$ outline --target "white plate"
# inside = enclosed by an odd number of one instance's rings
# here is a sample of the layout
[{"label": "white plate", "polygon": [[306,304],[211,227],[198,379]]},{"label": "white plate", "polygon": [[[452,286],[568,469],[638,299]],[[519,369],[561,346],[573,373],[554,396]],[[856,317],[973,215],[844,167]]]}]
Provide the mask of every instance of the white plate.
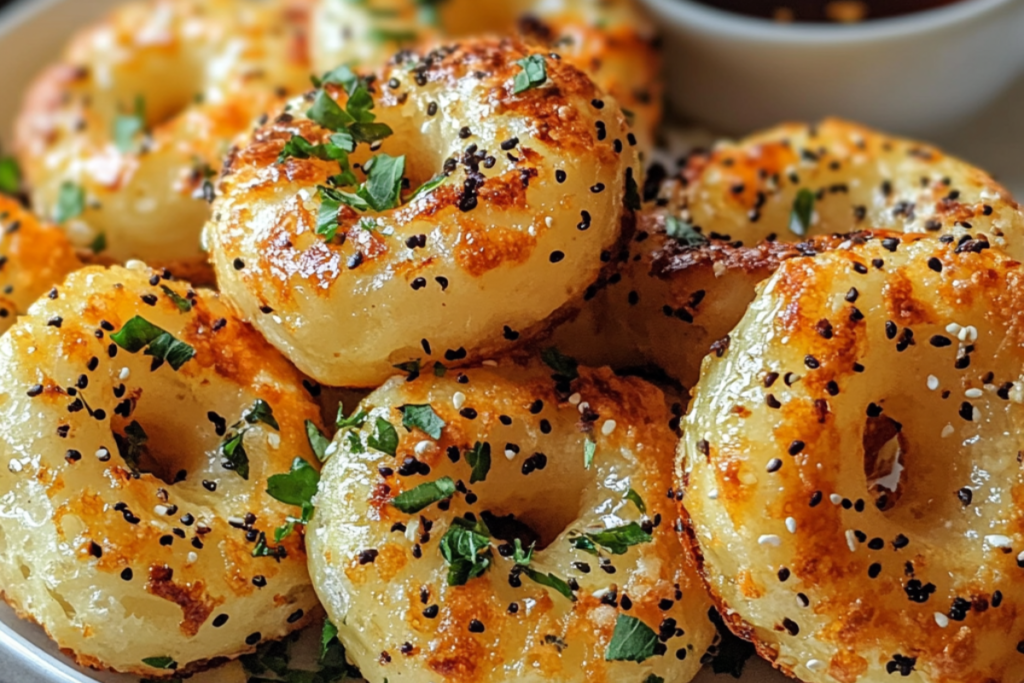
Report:
[{"label": "white plate", "polygon": [[[0,101],[0,135],[7,139],[24,90],[36,73],[56,56],[72,32],[123,0],[22,0],[0,14],[0,62],[3,66],[3,97]],[[1019,197],[1024,197],[1024,119],[1024,82],[1023,78],[991,108],[963,127],[931,141],[995,174]],[[18,619],[9,608],[0,605],[0,683],[138,683],[134,677],[97,673],[81,669],[62,656],[39,628]],[[764,663],[751,660],[740,683],[780,683],[787,680]],[[244,683],[245,678],[236,664],[193,678],[194,683]],[[708,670],[695,683],[726,682],[732,679],[713,676]],[[956,97],[955,87],[950,87],[950,97]]]}]

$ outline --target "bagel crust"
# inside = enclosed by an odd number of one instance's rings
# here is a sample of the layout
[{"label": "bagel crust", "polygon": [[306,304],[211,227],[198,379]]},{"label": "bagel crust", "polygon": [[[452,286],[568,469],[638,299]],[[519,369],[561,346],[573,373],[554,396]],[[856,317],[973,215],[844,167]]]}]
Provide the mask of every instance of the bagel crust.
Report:
[{"label": "bagel crust", "polygon": [[44,71],[29,90],[15,126],[15,147],[31,192],[32,206],[38,214],[61,223],[76,247],[114,263],[138,258],[153,265],[198,268],[206,259],[199,246],[201,229],[208,217],[212,187],[232,139],[242,133],[284,93],[307,87],[309,67],[305,51],[306,13],[291,0],[256,3],[245,0],[148,0],[120,6],[102,21],[77,33],[60,62]]},{"label": "bagel crust", "polygon": [[474,0],[446,0],[429,9],[419,0],[367,0],[356,4],[345,0],[318,0],[313,14],[311,48],[315,65],[323,72],[340,64],[378,64],[411,43],[443,42],[472,36],[517,34],[523,39],[555,51],[590,76],[598,86],[633,114],[635,131],[644,150],[649,150],[662,114],[661,60],[655,28],[633,0],[508,0],[481,3]]},{"label": "bagel crust", "polygon": [[[611,249],[632,225],[639,160],[623,112],[572,65],[515,41],[481,39],[423,54],[403,53],[373,81],[376,123],[388,125],[394,133],[373,145],[360,145],[350,157],[354,168],[383,156],[403,157],[409,191],[433,182],[441,183],[418,195],[406,190],[397,208],[375,211],[342,206],[327,238],[317,225],[324,210],[323,188],[338,171],[337,162],[281,155],[299,134],[311,144],[325,145],[332,133],[304,114],[327,98],[349,107],[346,90],[333,85],[289,104],[287,111],[269,120],[231,158],[205,235],[222,290],[269,340],[310,377],[330,386],[378,386],[402,363],[457,365],[482,360],[509,348],[542,330],[551,316],[576,299],[605,266]],[[541,81],[516,93],[527,62],[544,64]]]},{"label": "bagel crust", "polygon": [[[643,211],[638,216],[638,228],[629,249],[619,254],[619,274],[589,289],[577,318],[554,333],[554,343],[583,362],[626,367],[653,363],[688,388],[698,379],[701,360],[737,324],[754,298],[756,285],[770,275],[784,259],[823,251],[843,242],[847,234],[869,228],[983,239],[1020,259],[1024,257],[1024,213],[1008,192],[982,171],[929,146],[885,135],[838,119],[828,119],[815,126],[784,125],[735,143],[721,143],[711,152],[697,152],[688,159],[678,176],[659,183],[657,171],[649,174]],[[806,230],[791,231],[795,199],[802,190],[813,194],[812,213]]]},{"label": "bagel crust", "polygon": [[924,683],[1018,681],[1024,676],[1024,589],[1019,578],[1024,559],[1021,495],[1024,485],[1020,462],[1024,356],[1024,267],[984,241],[878,233],[817,255],[786,260],[767,281],[720,353],[707,356],[684,427],[676,476],[685,494],[680,510],[703,575],[729,625],[778,668],[802,681],[825,683],[886,680],[895,675]]},{"label": "bagel crust", "polygon": [[0,333],[6,332],[18,316],[26,312],[31,304],[44,294],[51,286],[63,280],[66,275],[81,266],[72,246],[62,231],[51,225],[41,222],[15,199],[0,194]]},{"label": "bagel crust", "polygon": [[[306,439],[305,420],[319,421],[319,408],[306,394],[296,371],[212,293],[170,280],[140,265],[134,269],[90,267],[75,273],[36,304],[0,340],[0,414],[5,425],[0,446],[0,589],[19,614],[40,624],[59,646],[83,665],[157,678],[185,674],[251,651],[262,641],[278,638],[306,624],[319,605],[309,581],[301,532],[284,539],[276,556],[253,556],[263,537],[298,511],[265,493],[269,476],[288,472],[296,455],[316,463]],[[121,333],[137,328],[136,315],[193,351],[161,354],[158,339],[145,349],[132,346]],[[247,469],[236,459],[228,471],[223,444],[239,431]],[[273,418],[254,419],[260,399]]]},{"label": "bagel crust", "polygon": [[[331,446],[308,539],[313,583],[351,658],[369,682],[499,683],[505,681],[577,683],[641,683],[655,679],[685,683],[699,670],[702,656],[715,637],[705,594],[679,542],[671,490],[671,453],[676,442],[663,394],[640,380],[563,364],[553,379],[551,367],[506,359],[492,366],[415,379],[394,378],[361,404],[361,425],[340,432]],[[461,530],[478,523],[481,572],[453,581],[454,564],[446,553]],[[617,629],[636,620],[650,637],[649,650],[628,661],[616,655]],[[613,551],[586,541],[604,531],[613,536],[628,525],[647,539]],[[452,486],[446,499],[412,508],[402,501],[446,480]],[[396,429],[397,444],[386,445],[387,423]],[[516,560],[533,548],[529,561]]]}]

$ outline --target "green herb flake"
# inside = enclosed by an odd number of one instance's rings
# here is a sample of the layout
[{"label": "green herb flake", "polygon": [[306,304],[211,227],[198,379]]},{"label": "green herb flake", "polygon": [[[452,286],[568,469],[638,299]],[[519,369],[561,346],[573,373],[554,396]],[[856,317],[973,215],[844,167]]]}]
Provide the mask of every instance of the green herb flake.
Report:
[{"label": "green herb flake", "polygon": [[576,598],[567,582],[551,573],[544,574],[529,567],[522,567],[520,571],[535,583],[552,589],[575,602]]},{"label": "green herb flake", "polygon": [[155,357],[154,369],[165,361],[176,371],[195,356],[195,348],[177,339],[167,332],[139,316],[135,316],[124,325],[121,330],[110,335],[111,339],[121,348],[130,353],[136,353],[145,348],[145,354]]},{"label": "green herb flake", "polygon": [[59,191],[54,216],[55,223],[62,224],[78,217],[84,212],[86,199],[84,188],[70,181],[66,181],[61,184]]},{"label": "green herb flake", "polygon": [[587,437],[584,444],[584,461],[585,469],[589,470],[592,466],[596,452],[597,443]]},{"label": "green herb flake", "polygon": [[178,668],[178,665],[173,658],[164,656],[162,657],[155,657],[145,658],[141,661],[146,665],[153,668],[164,670],[173,670]]},{"label": "green herb flake", "polygon": [[134,110],[128,114],[118,114],[115,118],[113,126],[113,137],[115,145],[121,153],[129,153],[135,151],[137,138],[145,129],[146,125],[145,116],[145,99],[139,95],[135,100]]},{"label": "green herb flake", "polygon": [[393,365],[394,368],[406,373],[408,377],[408,381],[412,381],[420,375],[421,369],[421,362],[419,358],[415,360]]},{"label": "green herb flake", "polygon": [[514,539],[513,560],[516,565],[524,566],[528,566],[532,560],[535,544],[533,542],[528,549],[524,550],[520,539]]},{"label": "green herb flake", "polygon": [[14,157],[7,156],[0,158],[0,193],[11,195],[16,195],[21,191],[22,175],[20,167],[17,161]]},{"label": "green herb flake", "polygon": [[402,424],[409,431],[416,427],[434,439],[439,439],[446,422],[438,416],[430,405],[403,405],[399,409],[402,414]]},{"label": "green herb flake", "polygon": [[220,446],[220,452],[223,459],[222,466],[226,469],[234,471],[247,481],[249,477],[249,461],[247,453],[244,447],[244,437],[246,430],[229,433]]},{"label": "green herb flake", "polygon": [[401,493],[392,500],[392,505],[401,511],[408,514],[414,514],[438,502],[451,498],[456,492],[455,482],[449,477],[444,477],[436,481],[424,483],[408,491]]},{"label": "green herb flake", "polygon": [[517,61],[516,64],[521,67],[522,71],[516,74],[513,84],[513,94],[518,94],[541,85],[547,81],[546,61],[542,55],[531,55],[523,59]]},{"label": "green herb flake", "polygon": [[432,178],[424,183],[412,193],[408,201],[411,201],[421,196],[425,196],[442,185],[448,180],[448,175],[440,174]]},{"label": "green herb flake", "polygon": [[435,362],[433,369],[433,373],[435,376],[440,378],[446,376],[447,368],[443,364],[439,362]]},{"label": "green herb flake", "polygon": [[313,508],[312,499],[317,493],[320,477],[316,469],[308,462],[302,458],[298,457],[293,460],[289,474],[277,474],[268,478],[266,492],[272,497],[280,502],[300,508],[303,512],[302,518],[297,522],[304,523],[311,517]]},{"label": "green herb flake", "polygon": [[485,481],[489,473],[492,464],[490,443],[484,442],[476,442],[474,447],[465,453],[467,462],[472,468],[470,483],[472,484]]},{"label": "green herb flake", "polygon": [[552,369],[553,369],[559,378],[569,381],[575,380],[579,377],[577,361],[571,357],[561,354],[557,348],[550,347],[543,350],[541,356],[542,361]]},{"label": "green herb flake", "polygon": [[624,555],[630,547],[651,542],[653,538],[636,523],[634,522],[626,525],[592,533],[585,533],[573,538],[571,542],[574,548],[593,554],[595,545],[615,555]]},{"label": "green herb flake", "polygon": [[312,106],[307,112],[308,118],[322,127],[332,131],[339,131],[347,128],[350,124],[355,123],[355,119],[348,113],[324,90],[319,90]]},{"label": "green herb flake", "polygon": [[646,514],[647,510],[646,506],[641,496],[635,489],[631,488],[626,495],[626,499],[634,504],[637,509],[643,514]]},{"label": "green herb flake", "polygon": [[105,232],[99,232],[90,244],[89,249],[95,254],[101,253],[107,249],[107,240]]},{"label": "green herb flake", "polygon": [[253,404],[253,406],[246,411],[243,418],[247,423],[252,424],[262,423],[267,425],[280,432],[280,427],[273,413],[272,407],[264,399],[257,399]]},{"label": "green herb flake", "polygon": [[336,426],[338,430],[362,427],[368,416],[366,412],[362,410],[358,410],[348,417],[344,416],[344,405],[339,403],[336,421]]},{"label": "green herb flake", "polygon": [[674,239],[682,245],[694,247],[707,244],[709,240],[689,223],[675,216],[665,216],[665,227],[667,236]]},{"label": "green herb flake", "polygon": [[789,228],[791,232],[800,237],[806,236],[811,226],[814,211],[815,199],[814,193],[810,189],[803,188],[797,194],[794,200],[789,224]]},{"label": "green herb flake", "polygon": [[405,156],[394,157],[381,153],[371,158],[363,167],[367,175],[367,180],[359,190],[358,195],[365,200],[368,205],[378,212],[389,210],[399,205],[406,160]]},{"label": "green herb flake", "polygon": [[440,543],[441,554],[449,564],[448,585],[453,586],[465,585],[469,580],[481,576],[491,567],[494,558],[490,546],[489,531],[482,521],[471,522],[463,518],[455,518]]},{"label": "green herb flake", "polygon": [[193,307],[192,302],[182,296],[166,285],[161,285],[162,291],[168,296],[181,312],[186,313],[191,311]]},{"label": "green herb flake", "polygon": [[632,616],[619,614],[612,637],[605,654],[606,661],[627,661],[641,663],[655,654],[658,637],[656,633],[642,621]]},{"label": "green herb flake", "polygon": [[148,436],[138,421],[133,421],[125,427],[123,436],[115,432],[114,439],[120,455],[133,473],[139,473],[139,463],[144,451],[145,445],[148,441]]},{"label": "green herb flake", "polygon": [[320,463],[325,462],[328,456],[327,450],[331,443],[330,439],[326,437],[314,422],[310,420],[305,420],[305,427],[307,439],[312,450]]},{"label": "green herb flake", "polygon": [[367,442],[370,447],[392,456],[396,454],[399,439],[397,431],[391,423],[382,417],[377,417],[373,434],[368,438]]},{"label": "green herb flake", "polygon": [[287,556],[287,550],[282,546],[271,546],[268,544],[265,531],[260,533],[252,552],[252,557],[272,557],[278,562]]}]

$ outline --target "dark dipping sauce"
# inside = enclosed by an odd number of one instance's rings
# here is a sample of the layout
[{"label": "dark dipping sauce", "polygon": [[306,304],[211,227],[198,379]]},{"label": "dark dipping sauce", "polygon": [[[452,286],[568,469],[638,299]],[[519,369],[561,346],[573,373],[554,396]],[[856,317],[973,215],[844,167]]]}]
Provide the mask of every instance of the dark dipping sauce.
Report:
[{"label": "dark dipping sauce", "polygon": [[965,0],[694,0],[700,4],[736,13],[783,22],[852,23],[905,15],[953,4]]}]

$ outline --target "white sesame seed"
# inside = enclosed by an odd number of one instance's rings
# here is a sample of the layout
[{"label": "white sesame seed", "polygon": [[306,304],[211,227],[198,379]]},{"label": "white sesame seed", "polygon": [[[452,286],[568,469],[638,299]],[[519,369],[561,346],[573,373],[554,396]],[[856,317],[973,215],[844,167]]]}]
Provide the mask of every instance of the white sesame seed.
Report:
[{"label": "white sesame seed", "polygon": [[1024,563],[1024,551],[1023,551],[1018,554],[1017,559],[1018,564],[1020,564]]},{"label": "white sesame seed", "polygon": [[576,406],[581,402],[582,398],[580,392],[576,392],[569,396],[568,401],[570,404]]},{"label": "white sesame seed", "polygon": [[974,405],[972,413],[972,421],[976,422],[980,422],[982,418],[982,414],[980,409]]},{"label": "white sesame seed", "polygon": [[466,397],[464,393],[460,391],[456,391],[453,396],[452,399],[455,410],[460,410],[464,406],[466,401]]},{"label": "white sesame seed", "polygon": [[110,459],[110,452],[106,448],[102,447],[95,452],[95,455],[99,460],[104,462]]},{"label": "white sesame seed", "polygon": [[802,608],[807,608],[809,605],[809,599],[805,596],[801,594],[797,594],[796,598],[798,606]]},{"label": "white sesame seed", "polygon": [[237,517],[229,517],[228,520],[229,525],[236,526],[244,526],[245,522],[243,518]]},{"label": "white sesame seed", "polygon": [[978,337],[978,331],[974,326],[970,325],[964,328],[967,333],[967,340],[973,343],[977,341]]},{"label": "white sesame seed", "polygon": [[604,436],[608,436],[613,433],[616,428],[617,424],[615,420],[609,419],[603,423],[601,431]]},{"label": "white sesame seed", "polygon": [[1012,547],[1012,539],[1008,536],[996,534],[986,535],[984,540],[989,545],[998,548],[1008,548]]},{"label": "white sesame seed", "polygon": [[15,459],[10,460],[8,468],[9,468],[10,472],[15,473],[21,472],[23,468],[21,462]]},{"label": "white sesame seed", "polygon": [[140,260],[135,259],[131,259],[124,264],[126,268],[133,270],[149,270],[149,266],[144,262]]},{"label": "white sesame seed", "polygon": [[786,517],[785,523],[787,530],[792,534],[796,533],[797,529],[797,521],[792,517]]},{"label": "white sesame seed", "polygon": [[429,453],[433,453],[437,450],[437,446],[433,441],[427,440],[422,440],[415,445],[414,450],[417,456],[423,456]]},{"label": "white sesame seed", "polygon": [[856,543],[856,536],[853,530],[846,530],[845,535],[848,546],[851,552],[855,552],[857,548]]},{"label": "white sesame seed", "polygon": [[267,436],[268,443],[272,449],[276,450],[280,447],[281,439],[279,434],[272,432],[270,432]]},{"label": "white sesame seed", "polygon": [[965,391],[965,397],[970,398],[979,398],[983,396],[983,390],[976,388],[972,388]]},{"label": "white sesame seed", "polygon": [[582,414],[585,412],[590,409],[589,403],[584,401],[585,402],[581,402],[578,406],[578,411]]},{"label": "white sesame seed", "polygon": [[517,454],[515,450],[509,449],[505,449],[504,453],[506,458],[510,461],[514,459],[515,458]]},{"label": "white sesame seed", "polygon": [[945,329],[948,334],[954,335],[958,335],[962,329],[960,325],[956,323],[949,323]]},{"label": "white sesame seed", "polygon": [[944,614],[938,612],[934,612],[934,617],[936,624],[941,628],[946,628],[949,623],[948,617]]},{"label": "white sesame seed", "polygon": [[717,489],[712,489],[714,490],[709,491],[707,495],[708,498],[712,500],[717,500],[719,495],[719,493]]},{"label": "white sesame seed", "polygon": [[119,376],[119,380],[127,380],[130,375],[130,370],[127,366],[121,369]]},{"label": "white sesame seed", "polygon": [[775,547],[781,546],[781,539],[778,535],[772,534],[768,534],[766,535],[761,535],[758,540],[758,545],[769,545]]},{"label": "white sesame seed", "polygon": [[193,551],[194,552],[189,552],[187,559],[188,564],[192,564],[196,563],[198,559],[198,554]]},{"label": "white sesame seed", "polygon": [[713,266],[713,271],[716,278],[722,277],[726,271],[726,265],[721,261],[716,260]]},{"label": "white sesame seed", "polygon": [[167,506],[161,505],[156,505],[154,508],[154,513],[159,516],[166,516],[169,509]]},{"label": "white sesame seed", "polygon": [[830,502],[835,505],[839,505],[842,501],[842,496],[833,492],[829,497]]},{"label": "white sesame seed", "polygon": [[943,429],[941,433],[941,437],[946,438],[950,436],[955,432],[954,428],[951,424],[947,424]]},{"label": "white sesame seed", "polygon": [[927,379],[927,385],[928,389],[933,391],[939,388],[939,379],[933,375],[929,375]]},{"label": "white sesame seed", "polygon": [[418,519],[414,519],[409,522],[406,528],[405,534],[404,534],[408,541],[412,542],[416,542],[417,536],[418,536],[420,523]]},{"label": "white sesame seed", "polygon": [[489,360],[485,360],[481,361],[481,365],[489,367],[496,367],[498,366],[498,362],[496,360],[492,360],[488,359]]},{"label": "white sesame seed", "polygon": [[958,340],[962,342],[967,341],[969,337],[969,328],[962,328],[957,335]]},{"label": "white sesame seed", "polygon": [[547,216],[546,218],[545,216],[545,223],[546,227],[550,229],[552,227],[553,223],[553,219],[551,216]]},{"label": "white sesame seed", "polygon": [[813,672],[819,672],[825,670],[827,665],[824,661],[816,659],[809,659],[806,664],[807,669]]}]

